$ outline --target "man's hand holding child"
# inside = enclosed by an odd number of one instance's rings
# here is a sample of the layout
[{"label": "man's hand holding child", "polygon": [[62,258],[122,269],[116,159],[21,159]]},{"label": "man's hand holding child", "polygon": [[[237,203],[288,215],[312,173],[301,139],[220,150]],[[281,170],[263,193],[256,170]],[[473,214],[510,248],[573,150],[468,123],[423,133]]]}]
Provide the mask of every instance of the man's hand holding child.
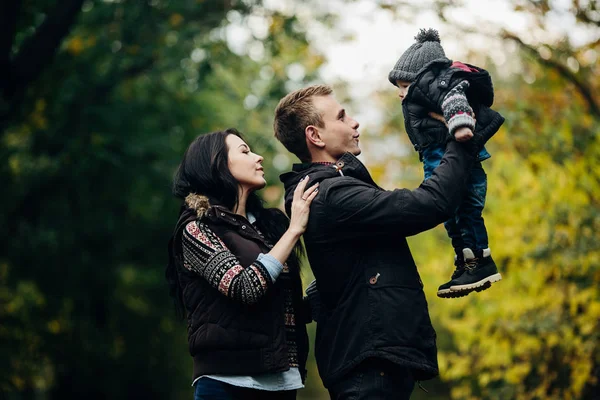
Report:
[{"label": "man's hand holding child", "polygon": [[471,129],[467,126],[456,129],[454,134],[456,142],[465,142],[469,140],[473,137],[473,133]]}]

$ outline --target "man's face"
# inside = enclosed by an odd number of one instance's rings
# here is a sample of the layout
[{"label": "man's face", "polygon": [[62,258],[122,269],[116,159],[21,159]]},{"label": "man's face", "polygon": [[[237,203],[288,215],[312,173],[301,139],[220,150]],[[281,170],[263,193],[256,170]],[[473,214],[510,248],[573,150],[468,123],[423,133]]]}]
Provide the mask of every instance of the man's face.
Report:
[{"label": "man's face", "polygon": [[359,146],[359,138],[360,134],[357,130],[359,126],[358,122],[347,115],[343,107],[337,102],[333,96],[330,95],[326,96],[317,96],[313,98],[313,105],[320,114],[323,120],[324,126],[318,128],[321,139],[325,144],[324,150],[333,158],[337,159],[347,152],[349,152],[354,155],[358,155],[362,152]]}]

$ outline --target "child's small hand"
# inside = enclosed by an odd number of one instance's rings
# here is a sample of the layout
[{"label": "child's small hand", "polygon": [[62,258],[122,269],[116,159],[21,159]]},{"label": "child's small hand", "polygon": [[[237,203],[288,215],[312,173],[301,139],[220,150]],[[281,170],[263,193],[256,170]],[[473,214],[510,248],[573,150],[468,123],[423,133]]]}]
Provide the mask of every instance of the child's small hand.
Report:
[{"label": "child's small hand", "polygon": [[473,133],[471,129],[468,127],[461,127],[455,131],[454,135],[457,142],[465,142],[469,140],[473,137]]},{"label": "child's small hand", "polygon": [[448,127],[448,125],[443,115],[438,114],[433,112],[429,112],[428,115],[432,118],[441,122]]}]

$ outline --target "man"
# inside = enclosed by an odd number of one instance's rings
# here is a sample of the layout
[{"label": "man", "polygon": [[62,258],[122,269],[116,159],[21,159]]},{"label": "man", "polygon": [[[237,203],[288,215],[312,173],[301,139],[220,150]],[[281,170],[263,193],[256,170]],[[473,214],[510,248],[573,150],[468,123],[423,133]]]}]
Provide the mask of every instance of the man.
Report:
[{"label": "man", "polygon": [[468,176],[468,172],[486,138],[475,135],[468,143],[449,142],[445,155],[432,177],[415,190],[399,189],[388,191],[381,189],[372,179],[366,168],[355,156],[360,154],[358,124],[333,97],[331,87],[319,85],[305,88],[289,94],[281,100],[275,112],[274,130],[276,138],[304,163],[293,165],[293,171],[280,176],[286,190],[286,208],[289,214],[293,191],[300,180],[308,175],[311,183],[320,182],[319,195],[313,200],[309,222],[304,238],[309,261],[315,277],[321,300],[321,309],[318,316],[315,354],[321,378],[333,399],[409,399],[415,382],[438,376],[436,334],[431,323],[421,281],[405,238],[432,228],[448,219],[461,200]]}]

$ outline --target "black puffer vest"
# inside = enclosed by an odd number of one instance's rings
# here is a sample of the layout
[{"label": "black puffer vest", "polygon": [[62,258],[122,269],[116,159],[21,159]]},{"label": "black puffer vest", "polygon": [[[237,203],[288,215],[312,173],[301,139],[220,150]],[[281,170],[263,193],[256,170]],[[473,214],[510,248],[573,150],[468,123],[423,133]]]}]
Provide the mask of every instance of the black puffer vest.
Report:
[{"label": "black puffer vest", "polygon": [[494,95],[491,77],[486,70],[467,64],[467,66],[477,70],[477,72],[468,72],[458,68],[451,67],[452,61],[448,59],[439,59],[433,61],[422,68],[415,80],[410,86],[402,105],[406,132],[415,149],[420,153],[428,146],[444,144],[451,138],[447,127],[441,122],[428,116],[430,111],[442,114],[441,105],[446,94],[462,80],[468,80],[470,84],[467,97],[476,117],[475,131],[487,137],[496,132],[504,122],[504,117],[490,108],[493,103]]},{"label": "black puffer vest", "polygon": [[[194,364],[193,379],[208,374],[255,375],[264,373],[285,371],[289,369],[289,362],[286,341],[284,318],[285,283],[280,279],[269,288],[269,292],[257,303],[253,305],[243,304],[226,297],[213,287],[202,277],[188,270],[178,263],[179,280],[183,291],[183,299],[187,314],[189,350]],[[200,218],[224,243],[240,261],[243,267],[248,267],[255,261],[259,253],[268,253],[272,247],[247,219],[219,206],[210,206]],[[303,381],[306,375],[305,366],[308,353],[308,341],[303,310],[301,278],[298,270],[291,278],[294,306],[296,313],[296,335],[298,351],[299,368]],[[196,210],[188,208],[182,214],[178,222],[172,252],[182,261],[182,233],[188,223],[197,219]]]}]

